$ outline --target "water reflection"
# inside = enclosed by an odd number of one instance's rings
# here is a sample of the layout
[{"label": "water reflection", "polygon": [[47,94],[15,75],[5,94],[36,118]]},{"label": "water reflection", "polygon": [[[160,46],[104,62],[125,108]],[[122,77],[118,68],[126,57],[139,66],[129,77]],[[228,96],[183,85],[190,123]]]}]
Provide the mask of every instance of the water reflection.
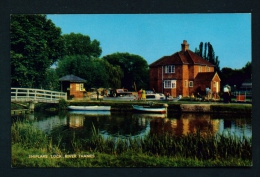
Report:
[{"label": "water reflection", "polygon": [[215,134],[218,132],[219,128],[219,119],[211,119],[211,118],[210,114],[190,114],[184,113],[186,114],[183,114],[178,118],[155,119],[154,119],[150,122],[151,132],[152,133],[156,133],[161,134],[168,133],[173,134],[178,136],[190,134],[188,133],[196,133],[199,129],[202,134]]},{"label": "water reflection", "polygon": [[225,132],[230,132],[240,136],[252,137],[251,118],[245,116],[223,115],[199,114],[186,114],[176,115],[172,114],[167,116],[166,114],[131,114],[133,113],[116,114],[104,111],[106,112],[93,113],[89,112],[68,112],[57,114],[51,114],[37,113],[27,115],[27,119],[32,122],[32,124],[45,132],[54,136],[61,135],[66,139],[70,139],[73,132],[78,136],[85,138],[90,137],[93,127],[105,136],[123,137],[129,137],[142,136],[151,133],[163,134],[168,133],[174,134],[178,136],[185,135],[196,132],[199,129],[203,135],[209,133],[213,134]]}]

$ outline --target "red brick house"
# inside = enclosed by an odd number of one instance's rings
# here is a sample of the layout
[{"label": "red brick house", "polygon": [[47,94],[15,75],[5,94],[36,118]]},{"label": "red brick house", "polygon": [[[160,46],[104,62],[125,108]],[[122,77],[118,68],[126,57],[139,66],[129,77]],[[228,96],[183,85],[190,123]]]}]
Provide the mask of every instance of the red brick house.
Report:
[{"label": "red brick house", "polygon": [[185,39],[181,45],[181,51],[177,52],[170,56],[165,56],[161,58],[149,65],[150,71],[150,87],[154,89],[156,92],[160,92],[166,94],[168,91],[173,97],[177,97],[179,95],[185,96],[189,96],[193,93],[194,94],[200,93],[201,94],[205,93],[208,86],[213,92],[220,92],[220,79],[218,75],[214,70],[214,65],[193,52],[189,50],[189,45]]}]

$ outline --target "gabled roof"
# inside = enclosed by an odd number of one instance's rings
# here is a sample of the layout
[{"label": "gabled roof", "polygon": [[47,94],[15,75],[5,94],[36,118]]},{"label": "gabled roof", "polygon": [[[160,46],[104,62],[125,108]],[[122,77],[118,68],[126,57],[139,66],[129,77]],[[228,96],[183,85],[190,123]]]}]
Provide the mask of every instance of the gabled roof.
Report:
[{"label": "gabled roof", "polygon": [[199,73],[198,73],[194,80],[199,81],[209,81],[213,80],[213,79],[216,75],[219,79],[220,80],[219,76],[218,76],[217,72],[201,72]]},{"label": "gabled roof", "polygon": [[64,81],[77,82],[85,82],[87,81],[79,77],[72,75],[67,75],[62,77],[58,80],[60,81]]},{"label": "gabled roof", "polygon": [[188,64],[205,65],[210,66],[214,66],[214,65],[201,57],[193,52],[189,50],[187,50],[184,52],[182,51],[174,53],[173,55],[169,56],[165,56],[150,64],[149,66],[151,67],[160,66],[169,65]]}]

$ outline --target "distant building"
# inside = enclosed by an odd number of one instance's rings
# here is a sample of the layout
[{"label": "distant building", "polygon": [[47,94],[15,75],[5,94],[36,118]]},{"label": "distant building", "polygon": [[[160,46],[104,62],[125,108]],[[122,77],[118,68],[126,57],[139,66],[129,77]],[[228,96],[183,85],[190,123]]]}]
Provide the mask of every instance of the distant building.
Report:
[{"label": "distant building", "polygon": [[248,79],[244,80],[244,81],[241,86],[240,89],[243,91],[252,91],[252,83],[251,79]]},{"label": "distant building", "polygon": [[86,91],[84,87],[84,83],[87,81],[79,77],[72,75],[67,75],[60,78],[59,81],[61,81],[61,91],[66,92],[67,92],[68,98],[69,99],[73,98],[75,99],[79,99],[83,98]]},{"label": "distant building", "polygon": [[150,71],[150,87],[157,92],[165,93],[168,92],[174,97],[176,97],[179,95],[185,96],[189,96],[193,93],[194,95],[198,93],[203,94],[206,92],[206,88],[209,87],[212,92],[220,92],[220,78],[214,70],[214,65],[193,52],[189,50],[189,45],[185,39],[181,45],[181,51],[177,52],[170,56],[165,56],[157,60],[149,65]]}]

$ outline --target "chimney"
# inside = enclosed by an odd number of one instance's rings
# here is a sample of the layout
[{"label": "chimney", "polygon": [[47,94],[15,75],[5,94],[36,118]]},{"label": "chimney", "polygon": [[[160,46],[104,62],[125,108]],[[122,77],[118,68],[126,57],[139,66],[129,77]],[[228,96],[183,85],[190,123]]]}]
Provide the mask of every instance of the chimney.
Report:
[{"label": "chimney", "polygon": [[182,48],[182,52],[186,52],[184,51],[189,50],[189,45],[186,40],[183,40],[183,43],[181,44]]}]

